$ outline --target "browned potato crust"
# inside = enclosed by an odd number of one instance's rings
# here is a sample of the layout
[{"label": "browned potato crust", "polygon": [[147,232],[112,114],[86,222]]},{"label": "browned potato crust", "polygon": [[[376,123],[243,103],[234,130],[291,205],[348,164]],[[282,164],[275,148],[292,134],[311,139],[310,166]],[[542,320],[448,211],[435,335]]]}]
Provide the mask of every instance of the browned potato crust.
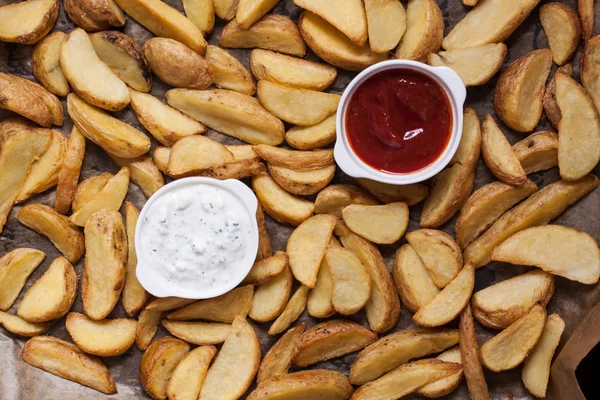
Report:
[{"label": "browned potato crust", "polygon": [[[562,117],[556,101],[556,77],[558,73],[567,74],[565,75],[571,76],[573,71],[572,64],[568,63],[560,67],[553,76],[546,87],[543,99],[543,104],[544,110],[548,119],[554,128],[558,130],[558,125]],[[586,87],[586,78],[585,74],[586,69],[585,62],[586,53],[584,49],[584,53],[582,56],[582,67],[581,74],[582,84]],[[591,94],[593,92],[587,87]]]},{"label": "browned potato crust", "polygon": [[66,214],[70,209],[77,186],[85,152],[85,138],[77,128],[73,126],[68,142],[63,164],[59,172],[56,193],[55,207],[56,211],[62,214]]}]

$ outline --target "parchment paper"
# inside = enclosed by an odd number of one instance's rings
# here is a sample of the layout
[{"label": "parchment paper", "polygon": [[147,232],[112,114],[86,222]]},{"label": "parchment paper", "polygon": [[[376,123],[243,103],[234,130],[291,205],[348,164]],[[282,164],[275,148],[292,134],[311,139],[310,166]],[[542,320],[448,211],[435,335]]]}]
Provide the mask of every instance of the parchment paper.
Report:
[{"label": "parchment paper", "polygon": [[[21,359],[21,349],[25,340],[0,329],[0,400],[50,399],[54,400],[97,399],[150,399],[142,389],[139,379],[139,364],[142,352],[134,346],[122,356],[103,359],[117,383],[118,394],[109,396],[42,371],[26,364]],[[557,277],[555,293],[548,306],[548,313],[559,313],[566,323],[566,329],[561,341],[561,347],[573,330],[580,315],[597,297],[599,290],[596,285],[588,286]],[[27,288],[45,272],[51,262],[60,254],[48,240],[18,223],[15,216],[21,207],[15,206],[0,237],[0,256],[15,248],[24,246],[38,248],[47,254],[46,259],[29,279],[16,304],[20,301]],[[600,242],[600,189],[596,189],[556,219],[554,223],[576,228],[587,232]],[[539,23],[538,6],[508,41],[508,54],[505,65],[536,48],[548,48],[548,43]],[[499,374],[485,371],[492,399],[532,399],[521,382],[519,368]],[[23,76],[32,80],[31,57],[33,46],[0,43],[0,71]],[[116,173],[118,168],[99,147],[88,141],[81,179],[96,175],[105,171]],[[493,263],[477,271],[475,291],[530,269],[499,263]],[[467,105],[473,107],[482,119],[488,112],[493,114],[493,97],[497,76],[487,86],[468,89]],[[469,10],[457,0],[438,1],[443,14],[447,33]],[[267,223],[274,250],[284,250],[292,228],[278,223],[267,217]],[[348,375],[350,365],[356,357],[355,353],[350,355],[316,365],[310,368],[331,368]],[[128,16],[124,31],[142,44],[153,35]],[[281,0],[273,12],[288,15],[296,21],[301,11],[291,0]],[[267,335],[269,324],[257,324],[251,321],[259,336],[264,355],[276,339]],[[550,171],[529,175],[540,188],[559,179],[557,168]],[[474,189],[495,180],[480,160]],[[70,341],[63,319],[54,321],[48,334]],[[340,94],[355,74],[341,71],[331,91]],[[146,199],[137,186],[131,184],[127,199],[141,208]],[[70,31],[75,27],[65,14],[62,4],[55,30]],[[129,107],[115,115],[143,131],[144,130]],[[390,269],[395,252],[404,241],[380,248]],[[402,330],[413,326],[410,312],[403,307],[400,320],[394,330]],[[54,190],[29,199],[25,204],[41,202],[52,206],[54,202]],[[164,100],[164,93],[170,88],[155,77],[151,93]],[[411,208],[409,230],[417,229],[422,204]],[[469,399],[465,382],[447,398],[454,399]],[[217,44],[224,22],[217,19],[217,25],[208,40],[212,44]],[[478,326],[478,337],[480,345],[496,333]],[[229,50],[248,67],[249,50]],[[235,139],[210,131],[207,135],[229,144],[238,143]],[[512,143],[526,137],[500,125]],[[353,183],[351,179],[338,170],[334,183]],[[67,136],[73,125],[65,112],[65,124],[60,128]],[[120,301],[109,317],[125,317]],[[455,217],[441,228],[453,235]],[[538,130],[552,129],[546,118],[542,117]],[[299,321],[307,322],[308,328],[317,322],[304,314]],[[579,76],[579,61],[580,49],[574,61],[575,76]],[[180,0],[165,1],[183,12]],[[81,300],[79,296],[72,311],[82,311]],[[350,318],[365,323],[364,315],[358,314]],[[160,326],[156,338],[166,336],[166,331]],[[75,266],[79,277],[83,266],[83,260]],[[576,10],[576,1],[568,0],[567,4]],[[0,120],[11,114],[0,110]],[[0,4],[11,3],[15,0],[0,0]],[[318,59],[309,50],[309,59]],[[596,167],[595,174],[600,175],[600,167]],[[10,312],[17,311],[14,305]],[[597,17],[600,8],[596,7]]]}]

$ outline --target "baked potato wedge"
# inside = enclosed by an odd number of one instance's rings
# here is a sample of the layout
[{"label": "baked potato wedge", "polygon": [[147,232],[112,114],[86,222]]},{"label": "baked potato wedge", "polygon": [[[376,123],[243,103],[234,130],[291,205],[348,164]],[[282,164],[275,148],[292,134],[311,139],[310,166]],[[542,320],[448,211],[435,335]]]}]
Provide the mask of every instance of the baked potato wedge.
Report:
[{"label": "baked potato wedge", "polygon": [[213,31],[215,20],[215,6],[214,1],[208,0],[183,0],[182,2],[186,17],[201,30],[204,35],[205,35]]},{"label": "baked potato wedge", "polygon": [[255,262],[250,271],[242,283],[243,284],[250,284],[259,285],[268,281],[274,277],[282,273],[289,265],[289,258],[285,252],[277,251],[273,256],[265,258]]},{"label": "baked potato wedge", "polygon": [[346,400],[350,398],[353,390],[346,377],[340,373],[335,371],[322,369],[317,369],[284,374],[260,382],[256,389],[248,395],[248,400],[304,399],[313,399],[322,398],[330,400]]},{"label": "baked potato wedge", "polygon": [[82,233],[67,217],[57,213],[54,209],[43,204],[37,204],[25,205],[18,213],[17,218],[23,225],[48,238],[59,251],[73,264],[77,263],[84,253],[85,249],[84,237]]},{"label": "baked potato wedge", "polygon": [[292,294],[293,279],[293,275],[288,266],[281,274],[274,277],[268,281],[256,287],[250,310],[248,314],[251,319],[258,322],[265,322],[273,320],[280,316],[284,312]]},{"label": "baked potato wedge", "polygon": [[287,375],[293,358],[297,351],[300,339],[305,330],[305,322],[290,329],[275,342],[266,354],[262,360],[260,366],[257,376],[257,383],[259,384],[263,381],[278,376]]},{"label": "baked potato wedge", "polygon": [[274,165],[269,165],[268,167],[271,177],[284,189],[292,194],[301,195],[309,195],[317,193],[329,184],[334,177],[336,166],[332,165],[319,169],[307,171],[302,171]]},{"label": "baked potato wedge", "polygon": [[315,201],[315,213],[320,214],[330,214],[342,218],[342,210],[346,207],[353,204],[358,205],[379,205],[378,201],[366,191],[357,186],[345,184],[336,184],[334,185],[330,185],[319,192]]},{"label": "baked potato wedge", "polygon": [[35,47],[32,56],[32,70],[35,77],[47,90],[56,95],[61,96],[66,96],[70,90],[69,84],[60,67],[60,48],[67,35],[63,32],[55,32],[42,39]]},{"label": "baked potato wedge", "polygon": [[0,41],[27,44],[32,44],[36,43],[47,35],[52,29],[57,21],[59,10],[59,4],[58,0],[34,0],[32,1],[22,2],[7,4],[0,6],[0,20],[5,21],[0,28]]},{"label": "baked potato wedge", "polygon": [[21,336],[30,337],[44,334],[50,328],[50,322],[42,323],[34,323],[26,321],[15,315],[10,314],[0,310],[0,325],[9,332]]},{"label": "baked potato wedge", "polygon": [[62,214],[66,214],[70,209],[76,191],[85,152],[85,138],[81,132],[73,125],[67,144],[67,147],[61,167],[59,171],[56,192],[55,204],[54,206],[56,211]]},{"label": "baked potato wedge", "polygon": [[558,136],[550,131],[539,131],[516,143],[513,147],[513,149],[523,168],[526,174],[538,172],[553,168],[558,165]]},{"label": "baked potato wedge", "polygon": [[17,315],[26,321],[35,323],[46,322],[60,318],[66,314],[74,303],[77,293],[77,285],[78,281],[77,276],[72,264],[65,257],[60,257],[55,260],[41,277],[28,289],[20,303],[17,310]]},{"label": "baked potato wedge", "polygon": [[309,288],[303,285],[301,285],[291,297],[284,309],[270,327],[268,333],[270,335],[277,335],[288,329],[292,323],[298,319],[304,311],[306,307]]},{"label": "baked potato wedge", "polygon": [[251,75],[245,67],[233,56],[226,51],[217,46],[209,45],[206,52],[205,57],[213,73],[213,84],[220,89],[232,90],[244,94],[252,96],[256,91],[256,87]]},{"label": "baked potato wedge", "polygon": [[239,0],[236,12],[236,19],[242,29],[249,29],[254,23],[260,19],[276,5],[280,0]]},{"label": "baked potato wedge", "polygon": [[188,299],[176,297],[166,297],[164,298],[156,298],[147,304],[146,308],[147,310],[158,311],[169,311],[178,309],[186,306],[197,301],[193,299]]},{"label": "baked potato wedge", "polygon": [[396,288],[404,306],[414,313],[416,312],[439,294],[440,290],[435,284],[418,254],[411,245],[407,243],[399,248],[396,255],[392,269],[392,274]]},{"label": "baked potato wedge", "polygon": [[131,174],[131,179],[140,189],[147,198],[151,197],[154,193],[164,185],[164,179],[158,168],[154,163],[150,157],[144,155],[136,158],[121,158],[109,153],[109,157],[121,168],[128,168]]},{"label": "baked potato wedge", "polygon": [[121,300],[123,308],[127,315],[133,316],[139,312],[149,300],[150,296],[139,282],[136,275],[137,261],[137,255],[135,247],[135,237],[136,227],[139,216],[139,211],[132,202],[126,202],[125,207],[125,220],[128,248],[128,253],[126,267],[127,272],[122,294]]},{"label": "baked potato wedge", "polygon": [[123,26],[126,21],[126,17],[122,9],[116,4],[114,0],[65,0],[63,5],[68,16],[75,24],[87,31],[96,31],[108,29],[112,26],[119,27]]},{"label": "baked potato wedge", "polygon": [[[556,130],[558,130],[559,123],[562,117],[560,110],[556,101],[556,76],[560,73],[570,76],[572,75],[573,69],[572,64],[570,63],[559,67],[547,85],[544,93],[543,102],[544,111],[549,121]],[[581,76],[582,84],[586,86],[585,73],[585,59],[586,55],[585,48],[582,58]],[[593,93],[590,87],[585,87],[590,93]],[[592,98],[595,95],[591,94]]]},{"label": "baked potato wedge", "polygon": [[292,147],[299,150],[313,150],[327,145],[335,141],[336,137],[336,112],[315,125],[309,126],[295,126],[289,129],[285,135],[285,141]]},{"label": "baked potato wedge", "polygon": [[[336,311],[333,305],[333,278],[330,267],[325,257],[324,257],[319,268],[315,288],[311,289],[308,295],[307,304],[307,311],[309,315],[315,318],[326,318],[332,316]],[[330,242],[328,249],[332,247]]]},{"label": "baked potato wedge", "polygon": [[444,31],[444,23],[440,8],[436,2],[432,0],[410,0],[407,7],[406,14],[406,31],[401,40],[395,52],[395,57],[399,59],[406,59],[420,61],[426,61],[428,54],[436,52],[441,48]]},{"label": "baked potato wedge", "polygon": [[365,6],[368,28],[369,43],[371,50],[377,53],[385,53],[395,48],[402,38],[405,33],[407,20],[406,12],[401,2],[394,0],[365,0]]},{"label": "baked potato wedge", "polygon": [[99,391],[105,394],[115,394],[117,391],[115,383],[108,369],[99,358],[92,356],[86,354],[76,346],[72,344],[50,336],[37,336],[27,341],[23,347],[22,358],[26,363],[60,377],[70,380]]},{"label": "baked potato wedge", "polygon": [[82,208],[85,204],[94,199],[106,184],[114,175],[107,172],[105,172],[99,175],[92,176],[84,180],[78,185],[74,195],[73,194],[72,211],[75,212]]},{"label": "baked potato wedge", "polygon": [[371,295],[371,278],[367,271],[358,258],[350,251],[343,248],[336,248],[328,247],[324,259],[329,268],[333,283],[331,303],[335,311],[343,315],[350,315],[354,314],[364,307],[368,301]]},{"label": "baked potato wedge", "polygon": [[589,0],[578,0],[578,9],[582,27],[582,33],[583,39],[587,42],[591,38],[593,34],[594,22],[595,17],[594,14],[594,2]]},{"label": "baked potato wedge", "polygon": [[171,320],[191,320],[200,319],[217,322],[232,323],[237,316],[241,316],[245,318],[251,308],[254,289],[252,285],[246,285],[235,289],[221,296],[209,299],[196,301],[184,307],[174,311],[168,314],[167,318]]},{"label": "baked potato wedge", "polygon": [[138,318],[138,322],[136,330],[136,336],[135,341],[138,348],[143,351],[147,349],[151,343],[158,329],[163,313],[157,310],[152,310],[145,308],[141,312]]},{"label": "baked potato wedge", "polygon": [[248,49],[259,48],[274,51],[300,57],[304,57],[306,50],[306,46],[295,23],[287,16],[275,14],[267,14],[247,29],[243,29],[237,20],[235,19],[226,25],[221,34],[219,45],[224,48],[241,48]]},{"label": "baked potato wedge", "polygon": [[[463,369],[447,377],[433,382],[420,388],[417,392],[417,394],[428,398],[440,398],[446,396],[457,388],[461,384],[463,373]],[[437,356],[436,359],[446,362],[450,362],[458,364],[462,364],[461,359],[461,352],[459,346],[455,346]]]},{"label": "baked potato wedge", "polygon": [[234,155],[220,143],[207,137],[198,135],[192,135],[181,139],[175,143],[171,149],[169,160],[167,167],[168,174],[175,177],[183,177],[196,175],[209,168],[223,165],[234,161]]},{"label": "baked potato wedge", "polygon": [[162,323],[163,327],[172,335],[189,343],[203,346],[222,343],[224,342],[231,329],[231,325],[226,323],[206,322],[195,322],[181,321],[163,320]]},{"label": "baked potato wedge", "polygon": [[562,65],[568,61],[574,54],[577,49],[581,36],[581,24],[576,12],[568,6],[564,4],[556,2],[547,3],[540,7],[539,14],[541,24],[549,43],[553,56],[553,61],[558,65]]},{"label": "baked potato wedge", "polygon": [[[580,71],[580,76],[581,84],[583,85],[594,102],[597,111],[600,109],[600,86],[597,81],[600,77],[600,36],[592,38],[586,42],[581,58]],[[558,113],[558,119],[554,127],[558,127],[558,123],[560,120],[560,111],[554,97],[554,105]],[[564,67],[558,70],[569,76],[572,76],[572,67],[565,71],[561,71]]]},{"label": "baked potato wedge", "polygon": [[261,144],[253,147],[256,154],[271,165],[291,169],[298,171],[308,171],[321,169],[335,164],[333,149],[325,149],[310,151],[305,151],[289,150],[265,144]]},{"label": "baked potato wedge", "polygon": [[104,319],[100,321],[93,321],[83,314],[72,312],[67,315],[65,324],[66,328],[74,342],[80,349],[89,354],[105,357],[122,355],[125,352],[134,344],[137,324],[135,320],[126,318],[112,319]]},{"label": "baked potato wedge", "polygon": [[258,248],[257,257],[255,261],[259,261],[263,259],[271,257],[273,254],[270,237],[266,226],[266,222],[262,206],[259,201],[256,213],[256,218],[258,227],[259,241]]},{"label": "baked potato wedge", "polygon": [[467,305],[460,315],[459,323],[461,359],[465,378],[470,395],[473,400],[484,400],[489,399],[489,394],[485,377],[483,371],[480,359],[480,355],[473,318],[471,312],[470,304]]},{"label": "baked potato wedge", "polygon": [[414,205],[426,199],[430,189],[424,184],[395,185],[378,182],[364,178],[356,178],[355,181],[363,188],[378,200],[384,203],[403,202],[407,203],[408,207]]},{"label": "baked potato wedge", "polygon": [[171,337],[164,337],[153,342],[143,354],[140,364],[140,380],[146,392],[153,398],[158,400],[167,398],[167,388],[171,375],[177,366],[189,352],[190,346],[186,343],[178,339]]},{"label": "baked potato wedge", "polygon": [[342,0],[331,0],[327,2],[322,2],[318,0],[294,0],[294,4],[319,16],[332,25],[346,36],[353,42],[362,47],[366,43],[368,35],[367,20],[365,8],[360,0],[352,0],[348,1]]},{"label": "baked potato wedge", "polygon": [[247,159],[245,160],[235,161],[225,164],[209,168],[201,172],[201,176],[209,177],[221,180],[234,179],[238,180],[260,174],[266,171],[265,165],[257,159]]},{"label": "baked potato wedge", "polygon": [[515,186],[523,185],[527,180],[527,176],[519,160],[505,135],[500,129],[490,114],[487,114],[482,125],[482,155],[486,165],[495,176],[502,181]]},{"label": "baked potato wedge", "polygon": [[0,258],[0,284],[3,289],[0,293],[0,310],[4,311],[9,309],[16,299],[24,286],[27,279],[45,258],[45,253],[36,249],[26,248],[18,248],[8,252]]},{"label": "baked potato wedge", "polygon": [[166,393],[169,400],[197,400],[211,361],[218,350],[213,346],[201,346],[189,352],[177,365],[173,371],[169,379]]},{"label": "baked potato wedge", "polygon": [[408,226],[409,218],[409,211],[406,203],[400,202],[383,205],[371,205],[351,204],[343,208],[342,215],[344,221],[350,230],[364,238],[372,242],[379,244],[390,244],[399,240],[404,234]]}]

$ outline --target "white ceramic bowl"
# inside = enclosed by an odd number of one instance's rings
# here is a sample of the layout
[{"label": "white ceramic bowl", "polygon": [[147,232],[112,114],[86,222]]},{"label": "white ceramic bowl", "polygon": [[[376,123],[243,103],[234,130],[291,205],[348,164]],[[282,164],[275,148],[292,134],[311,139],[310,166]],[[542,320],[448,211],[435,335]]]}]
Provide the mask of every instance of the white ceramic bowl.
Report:
[{"label": "white ceramic bowl", "polygon": [[[380,182],[399,185],[415,183],[427,180],[435,175],[448,165],[458,147],[462,135],[463,119],[463,108],[466,95],[466,89],[460,77],[451,69],[447,67],[432,67],[426,64],[414,61],[404,60],[388,60],[376,64],[364,70],[351,81],[344,92],[338,106],[336,121],[337,138],[334,150],[335,160],[339,167],[348,175],[355,178],[366,178]],[[452,108],[453,124],[451,136],[445,150],[439,158],[429,165],[419,170],[408,173],[387,173],[371,167],[361,160],[354,152],[347,138],[345,124],[347,107],[357,87],[370,77],[382,71],[399,68],[416,70],[429,76],[439,83],[447,95]]]},{"label": "white ceramic bowl", "polygon": [[[255,260],[258,249],[258,228],[256,218],[256,211],[258,203],[256,197],[250,188],[240,181],[231,179],[222,181],[213,178],[199,177],[191,177],[174,181],[164,186],[152,195],[148,200],[141,211],[136,227],[135,240],[135,245],[138,261],[136,273],[139,282],[149,293],[157,297],[164,297],[173,296],[192,299],[203,299],[217,297],[231,290],[240,284],[249,272]],[[193,184],[208,185],[228,191],[237,197],[248,213],[251,227],[251,236],[247,242],[247,253],[240,264],[242,267],[237,270],[234,278],[227,284],[215,285],[208,289],[192,290],[180,287],[176,283],[170,282],[149,263],[149,252],[141,246],[141,233],[144,228],[143,222],[146,215],[152,208],[153,203],[159,198],[182,186]]]}]

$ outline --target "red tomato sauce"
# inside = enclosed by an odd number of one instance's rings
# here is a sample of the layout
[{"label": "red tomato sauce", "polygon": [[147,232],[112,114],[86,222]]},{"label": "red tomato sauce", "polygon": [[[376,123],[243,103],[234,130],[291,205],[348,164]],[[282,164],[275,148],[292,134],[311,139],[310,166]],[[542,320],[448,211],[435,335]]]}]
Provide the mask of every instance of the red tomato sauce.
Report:
[{"label": "red tomato sauce", "polygon": [[443,88],[432,78],[418,71],[407,69],[394,69],[381,72],[370,77],[357,87],[349,102],[346,113],[346,134],[350,144],[355,153],[363,162],[376,169],[391,173],[410,173],[428,166],[441,156],[448,144],[453,125],[452,110],[449,100]]}]

